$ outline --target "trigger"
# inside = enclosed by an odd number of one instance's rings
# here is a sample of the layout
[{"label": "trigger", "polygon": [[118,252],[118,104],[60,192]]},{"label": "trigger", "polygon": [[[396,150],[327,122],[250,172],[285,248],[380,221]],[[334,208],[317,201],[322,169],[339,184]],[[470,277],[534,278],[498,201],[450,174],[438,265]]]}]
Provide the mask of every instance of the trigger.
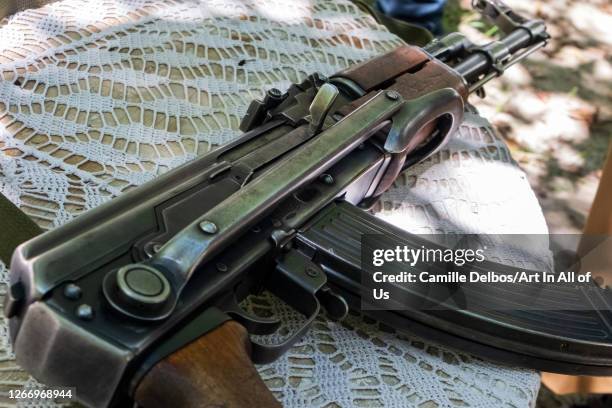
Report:
[{"label": "trigger", "polygon": [[233,294],[223,301],[223,309],[225,313],[245,327],[250,334],[255,335],[268,335],[277,331],[281,324],[280,320],[273,318],[266,318],[260,317],[246,311],[242,308],[240,306],[236,300],[235,296]]},{"label": "trigger", "polygon": [[281,324],[280,320],[272,318],[263,318],[256,316],[241,309],[240,311],[227,312],[230,316],[244,326],[251,335],[268,335],[277,331]]}]

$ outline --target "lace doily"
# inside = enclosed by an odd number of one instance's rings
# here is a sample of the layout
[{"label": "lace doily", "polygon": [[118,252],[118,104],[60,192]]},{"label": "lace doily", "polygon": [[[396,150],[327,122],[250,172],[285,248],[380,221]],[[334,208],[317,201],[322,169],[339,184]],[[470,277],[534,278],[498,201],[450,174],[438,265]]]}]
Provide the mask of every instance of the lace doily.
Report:
[{"label": "lace doily", "polygon": [[[44,228],[54,228],[109,199],[238,136],[237,126],[249,102],[271,87],[284,88],[316,71],[329,75],[353,63],[378,55],[399,45],[400,41],[346,0],[210,0],[196,1],[98,0],[64,0],[39,9],[22,12],[2,22],[0,32],[0,190]],[[259,368],[262,375],[277,397],[288,407],[448,407],[533,406],[540,382],[537,372],[493,364],[417,339],[397,334],[355,314],[339,324],[319,316],[312,331],[276,363]],[[463,231],[546,233],[546,227],[539,206],[520,168],[512,161],[504,144],[473,115],[451,144],[433,158],[405,173],[383,198],[380,216],[412,231],[448,233]],[[25,386],[39,386],[13,362],[4,321],[0,328],[0,404],[10,405],[6,391]],[[6,280],[7,269],[0,265],[1,279]]]}]

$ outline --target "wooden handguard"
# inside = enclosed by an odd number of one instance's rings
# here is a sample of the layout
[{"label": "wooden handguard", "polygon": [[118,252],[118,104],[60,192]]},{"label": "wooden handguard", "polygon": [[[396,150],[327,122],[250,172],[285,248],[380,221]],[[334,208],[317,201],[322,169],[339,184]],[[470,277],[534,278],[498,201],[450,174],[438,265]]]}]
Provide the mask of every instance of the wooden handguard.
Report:
[{"label": "wooden handguard", "polygon": [[[347,79],[357,85],[365,94],[340,109],[340,113],[345,116],[360,106],[377,92],[383,89],[395,91],[402,95],[405,100],[409,101],[429,94],[433,91],[448,88],[454,89],[461,97],[464,103],[467,102],[469,91],[462,76],[442,62],[434,58],[418,47],[405,45],[383,55],[354,66],[340,72],[332,77]],[[419,146],[431,136],[439,124],[438,120],[433,120],[417,131],[406,151],[400,154],[395,154],[375,192],[375,196],[379,196],[391,186],[403,168],[407,158]],[[383,132],[386,138],[387,132]]]},{"label": "wooden handguard", "polygon": [[398,48],[388,53],[349,68],[336,74],[332,77],[340,77],[349,79],[361,87],[366,94],[363,99],[357,99],[343,109],[345,115],[362,104],[365,100],[371,98],[367,94],[380,89],[388,89],[397,91],[407,100],[413,99],[426,94],[436,89],[447,88],[455,89],[466,102],[469,93],[465,82],[461,76],[450,67],[430,56],[420,48],[406,45]]},{"label": "wooden handguard", "polygon": [[162,408],[170,407],[193,408],[215,407],[234,408],[250,407],[255,408],[281,407],[281,406],[266,386],[250,360],[250,345],[246,329],[234,321],[228,321],[213,331],[167,357],[152,368],[146,375],[137,387],[134,398],[138,405],[145,408]]}]

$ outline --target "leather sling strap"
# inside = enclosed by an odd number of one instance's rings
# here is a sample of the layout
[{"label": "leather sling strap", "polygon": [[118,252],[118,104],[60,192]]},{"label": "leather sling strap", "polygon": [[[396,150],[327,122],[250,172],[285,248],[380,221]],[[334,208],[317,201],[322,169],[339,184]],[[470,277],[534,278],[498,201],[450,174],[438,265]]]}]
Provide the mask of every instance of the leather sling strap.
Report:
[{"label": "leather sling strap", "polygon": [[357,6],[364,11],[370,14],[378,23],[383,25],[392,33],[398,36],[405,42],[412,45],[423,46],[427,44],[433,39],[433,35],[426,29],[418,25],[410,23],[406,21],[394,18],[386,15],[381,11],[378,8],[375,0],[350,0]]},{"label": "leather sling strap", "polygon": [[43,232],[41,228],[29,217],[4,196],[0,193],[0,261],[4,262],[6,266],[9,266],[11,256],[14,250],[17,246]]},{"label": "leather sling strap", "polygon": [[[11,256],[15,248],[20,244],[28,240],[41,233],[42,229],[23,212],[4,196],[0,193],[0,260],[9,266]],[[55,1],[53,0],[0,0],[0,19],[3,19],[21,11],[32,8],[38,8]]]},{"label": "leather sling strap", "polygon": [[33,8],[39,8],[53,2],[57,0],[0,0],[0,19],[4,18],[21,11]]}]

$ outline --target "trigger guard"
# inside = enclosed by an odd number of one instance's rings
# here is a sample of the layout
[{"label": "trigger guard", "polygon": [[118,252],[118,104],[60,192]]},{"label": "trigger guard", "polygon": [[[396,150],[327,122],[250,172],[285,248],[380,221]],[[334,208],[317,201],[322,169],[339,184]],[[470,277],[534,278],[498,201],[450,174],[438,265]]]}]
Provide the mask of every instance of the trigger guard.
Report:
[{"label": "trigger guard", "polygon": [[251,337],[252,354],[251,359],[258,364],[264,364],[274,361],[288,350],[294,344],[307,333],[319,312],[321,307],[316,293],[328,282],[326,276],[322,269],[303,254],[294,249],[282,255],[278,262],[274,273],[272,273],[265,285],[267,289],[284,302],[306,318],[299,328],[279,343],[271,344],[265,344]]}]

